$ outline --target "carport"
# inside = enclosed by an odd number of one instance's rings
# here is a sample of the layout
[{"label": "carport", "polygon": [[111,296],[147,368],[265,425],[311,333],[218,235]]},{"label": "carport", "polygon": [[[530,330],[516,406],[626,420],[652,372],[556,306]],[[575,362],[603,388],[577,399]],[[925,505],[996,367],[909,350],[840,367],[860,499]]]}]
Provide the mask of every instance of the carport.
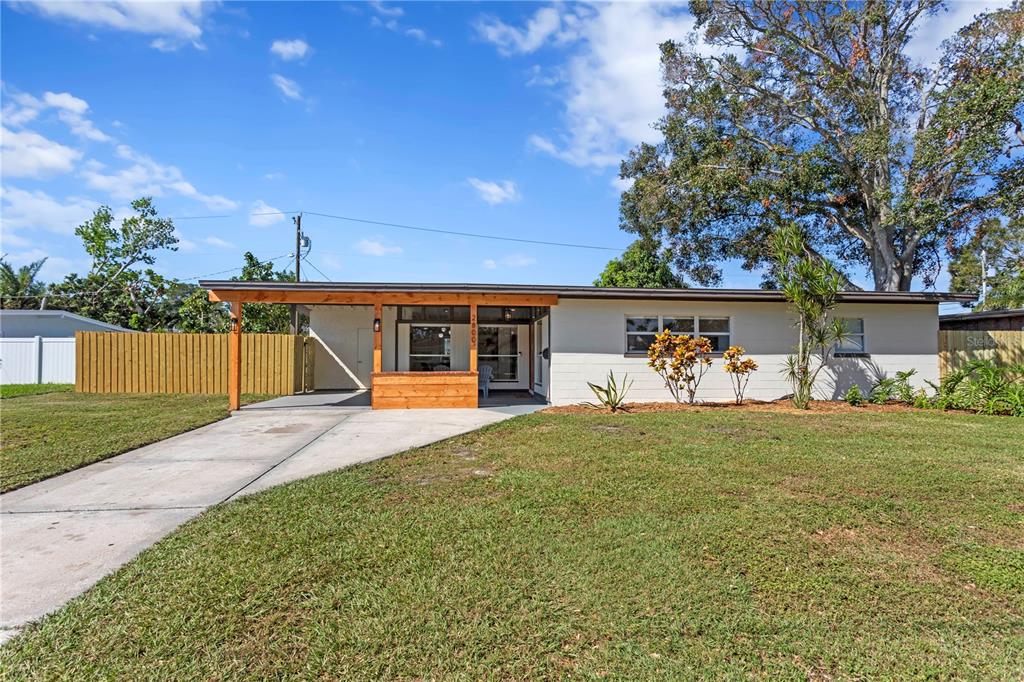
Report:
[{"label": "carport", "polygon": [[[510,292],[505,286],[456,284],[416,285],[331,282],[318,283],[203,281],[199,284],[209,290],[210,300],[229,304],[231,317],[228,390],[230,411],[239,410],[241,390],[241,331],[245,303],[292,304],[306,306],[366,306],[372,310],[372,369],[370,373],[371,407],[375,409],[478,407],[479,354],[478,349],[478,320],[482,308],[490,315],[496,311],[528,311],[530,320],[544,315],[559,300],[555,292],[528,289]],[[383,347],[386,306],[400,311],[412,308],[460,310],[466,315],[457,322],[468,331],[468,362],[465,369],[447,370],[440,363],[425,371],[421,362],[416,369],[400,370],[397,361],[390,370],[385,371]],[[541,362],[542,339],[536,338],[532,323],[529,327],[529,350],[522,371],[528,369],[531,389],[536,363]],[[398,325],[400,314],[392,321],[390,315],[386,323]]]}]

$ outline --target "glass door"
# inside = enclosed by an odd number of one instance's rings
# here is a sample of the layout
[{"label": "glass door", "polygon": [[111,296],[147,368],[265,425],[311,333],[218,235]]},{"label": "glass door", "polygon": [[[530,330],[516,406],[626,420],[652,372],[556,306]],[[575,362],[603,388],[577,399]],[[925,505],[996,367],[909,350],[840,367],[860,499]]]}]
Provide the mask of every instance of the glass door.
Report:
[{"label": "glass door", "polygon": [[518,368],[519,351],[518,326],[514,325],[481,325],[478,329],[478,365],[483,366],[491,366],[493,370],[492,381],[499,382],[517,382],[519,377]]}]

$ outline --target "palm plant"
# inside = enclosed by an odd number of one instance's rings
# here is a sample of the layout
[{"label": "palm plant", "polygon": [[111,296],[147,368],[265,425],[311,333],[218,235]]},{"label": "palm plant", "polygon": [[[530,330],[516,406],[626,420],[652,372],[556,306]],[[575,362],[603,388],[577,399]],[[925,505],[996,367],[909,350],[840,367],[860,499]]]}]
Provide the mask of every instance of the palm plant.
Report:
[{"label": "palm plant", "polygon": [[830,313],[838,305],[838,298],[844,278],[832,265],[808,250],[797,225],[788,225],[778,230],[772,240],[778,278],[783,292],[797,316],[798,342],[795,354],[787,358],[784,372],[793,386],[793,403],[797,408],[806,409],[812,396],[814,383],[819,373],[828,363],[835,348],[847,335],[846,327],[841,320],[831,318]]},{"label": "palm plant", "polygon": [[0,300],[4,309],[36,308],[45,293],[45,285],[41,282],[35,281],[37,276],[47,259],[43,258],[15,270],[7,261],[0,259]]}]

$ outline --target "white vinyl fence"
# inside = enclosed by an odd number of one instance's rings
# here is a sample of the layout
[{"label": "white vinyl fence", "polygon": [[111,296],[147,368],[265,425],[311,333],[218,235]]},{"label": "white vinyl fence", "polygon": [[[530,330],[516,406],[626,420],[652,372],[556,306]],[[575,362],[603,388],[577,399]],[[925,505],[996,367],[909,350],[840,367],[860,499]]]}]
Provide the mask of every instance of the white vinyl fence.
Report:
[{"label": "white vinyl fence", "polygon": [[46,338],[37,336],[26,338],[0,338],[0,383],[7,384],[62,383],[75,383],[75,338]]}]

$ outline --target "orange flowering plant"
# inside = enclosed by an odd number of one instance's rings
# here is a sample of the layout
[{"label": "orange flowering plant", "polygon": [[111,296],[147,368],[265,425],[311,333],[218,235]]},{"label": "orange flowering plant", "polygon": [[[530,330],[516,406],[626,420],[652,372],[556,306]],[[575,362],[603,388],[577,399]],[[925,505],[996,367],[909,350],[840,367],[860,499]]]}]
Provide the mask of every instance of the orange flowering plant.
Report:
[{"label": "orange flowering plant", "polygon": [[681,396],[684,390],[691,405],[694,401],[696,392],[700,382],[712,363],[711,355],[712,347],[710,340],[703,337],[694,338],[683,335],[674,335],[667,329],[657,335],[648,350],[649,366],[661,376],[670,392],[677,403],[681,402]]},{"label": "orange flowering plant", "polygon": [[738,346],[731,346],[722,354],[725,362],[724,369],[729,374],[736,399],[736,404],[741,404],[743,400],[743,395],[751,374],[758,369],[757,363],[751,358],[743,358],[745,348]]}]

